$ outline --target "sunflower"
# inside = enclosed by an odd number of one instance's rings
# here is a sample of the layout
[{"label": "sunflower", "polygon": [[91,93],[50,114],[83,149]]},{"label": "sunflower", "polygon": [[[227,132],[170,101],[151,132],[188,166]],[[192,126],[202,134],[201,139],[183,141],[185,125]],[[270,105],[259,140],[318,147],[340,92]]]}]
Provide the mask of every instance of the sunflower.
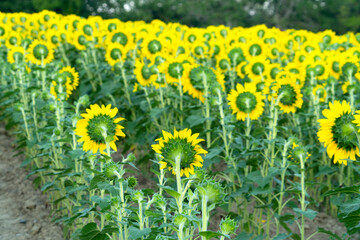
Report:
[{"label": "sunflower", "polygon": [[137,59],[135,63],[135,66],[134,73],[139,84],[143,86],[148,86],[157,79],[157,74],[155,74],[152,72],[150,67],[142,61],[138,59]]},{"label": "sunflower", "polygon": [[75,90],[79,84],[79,73],[75,71],[75,68],[68,66],[66,67],[64,67],[58,72],[63,74],[68,78],[67,82],[66,80],[67,88],[71,89],[71,91]]},{"label": "sunflower", "polygon": [[325,102],[327,95],[327,94],[326,90],[324,86],[319,84],[320,85],[316,85],[313,89],[313,94],[315,98],[319,102]]},{"label": "sunflower", "polygon": [[113,31],[107,35],[106,40],[108,45],[109,44],[114,43],[118,43],[122,45],[123,46],[127,46],[125,45],[132,44],[134,41],[134,39],[131,33],[127,31],[123,31],[125,29],[122,29],[122,31],[118,31],[119,30]]},{"label": "sunflower", "polygon": [[74,32],[73,36],[72,36],[73,38],[71,43],[75,46],[76,49],[81,50],[85,50],[88,42],[91,41],[91,37],[83,33],[79,32]]},{"label": "sunflower", "polygon": [[44,41],[34,40],[32,44],[30,45],[28,51],[30,53],[26,55],[27,61],[29,61],[37,65],[45,65],[51,62],[54,58],[54,52],[53,48],[50,47],[48,43]]},{"label": "sunflower", "polygon": [[172,170],[172,172],[175,176],[176,160],[180,160],[180,176],[184,175],[188,178],[190,174],[194,174],[194,167],[203,167],[203,159],[201,156],[201,154],[207,155],[207,151],[197,144],[205,140],[201,139],[198,139],[199,133],[194,134],[192,135],[191,129],[185,129],[180,131],[174,130],[173,136],[171,133],[162,130],[163,137],[159,138],[155,140],[159,143],[152,145],[152,149],[157,153],[161,155],[160,169],[164,169],[168,166],[169,171]]},{"label": "sunflower", "polygon": [[59,101],[64,99],[61,98],[65,95],[65,100],[67,100],[70,96],[72,94],[72,90],[71,85],[70,87],[68,83],[70,78],[62,77],[62,78],[67,80],[59,81],[59,79],[56,80],[58,81],[52,81],[52,83],[50,89],[50,94],[54,96],[55,99]]},{"label": "sunflower", "polygon": [[204,92],[205,88],[204,83],[205,79],[209,88],[209,91],[218,87],[221,87],[224,91],[225,87],[224,75],[220,73],[220,72],[208,67],[194,64],[190,66],[190,64],[184,65],[184,69],[182,81],[183,87],[183,91],[186,92],[194,98],[196,98],[203,102],[204,102]]},{"label": "sunflower", "polygon": [[320,124],[320,128],[317,134],[319,141],[323,143],[330,158],[334,157],[334,163],[340,162],[338,163],[347,165],[347,160],[356,160],[356,155],[360,157],[356,132],[358,129],[354,124],[360,124],[359,117],[353,115],[351,111],[350,104],[344,100],[342,103],[336,101],[333,103],[329,103],[329,109],[325,109],[322,113],[327,118],[318,120]]},{"label": "sunflower", "polygon": [[180,56],[176,58],[170,58],[165,61],[159,66],[159,70],[160,72],[165,74],[166,80],[169,83],[177,83],[182,78],[184,70],[184,64],[188,64],[192,61],[185,56]]},{"label": "sunflower", "polygon": [[21,44],[21,37],[19,33],[15,31],[10,31],[10,32],[7,36],[5,43],[5,45],[7,48],[11,48],[13,46],[20,46]]},{"label": "sunflower", "polygon": [[264,110],[264,103],[263,101],[264,97],[261,92],[256,92],[256,83],[245,83],[245,85],[237,84],[236,90],[232,89],[228,97],[229,105],[232,110],[234,115],[236,115],[237,120],[241,120],[244,121],[248,116],[252,120],[256,120],[260,117]]},{"label": "sunflower", "polygon": [[5,39],[7,36],[11,31],[12,30],[8,25],[1,22],[0,23],[0,40]]},{"label": "sunflower", "polygon": [[269,60],[265,56],[259,55],[261,56],[256,56],[247,58],[247,62],[248,60],[249,62],[245,67],[245,71],[248,76],[252,81],[257,83],[263,81],[264,81],[264,73],[269,66],[271,65]]},{"label": "sunflower", "polygon": [[291,112],[295,113],[296,109],[297,108],[301,108],[303,103],[302,96],[303,98],[303,96],[300,91],[300,86],[296,84],[296,80],[292,75],[288,74],[286,75],[281,75],[276,81],[275,85],[273,89],[275,92],[274,98],[278,101],[278,104],[281,110],[282,110],[286,113],[290,113]]},{"label": "sunflower", "polygon": [[84,151],[91,151],[95,154],[99,151],[100,153],[105,154],[104,150],[107,148],[107,143],[114,151],[118,151],[115,142],[115,141],[119,139],[118,137],[126,137],[122,130],[123,126],[116,124],[125,118],[114,118],[118,111],[118,109],[116,108],[111,109],[111,103],[105,107],[104,105],[100,106],[96,104],[90,105],[90,109],[86,109],[86,113],[80,115],[84,118],[77,122],[77,125],[75,130],[75,134],[82,137],[77,142],[84,142],[83,147]]},{"label": "sunflower", "polygon": [[14,46],[10,48],[8,52],[7,59],[9,63],[21,62],[24,58],[26,53],[25,52],[24,48],[18,46]]},{"label": "sunflower", "polygon": [[127,54],[127,49],[121,44],[117,42],[115,42],[109,44],[106,50],[105,59],[111,66],[113,66],[118,62],[124,62],[126,58]]},{"label": "sunflower", "polygon": [[141,43],[142,48],[141,50],[145,57],[146,56],[150,56],[164,51],[164,46],[166,46],[166,39],[165,39],[160,35],[158,38],[155,33],[151,33],[153,34],[148,34],[143,40],[142,45]]}]

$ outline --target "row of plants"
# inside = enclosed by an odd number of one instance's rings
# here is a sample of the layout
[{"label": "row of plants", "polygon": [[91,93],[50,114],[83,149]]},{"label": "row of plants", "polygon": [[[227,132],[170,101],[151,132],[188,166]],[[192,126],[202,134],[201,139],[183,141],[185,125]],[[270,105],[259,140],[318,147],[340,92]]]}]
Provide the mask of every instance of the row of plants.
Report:
[{"label": "row of plants", "polygon": [[[360,35],[352,33],[340,36],[331,31],[316,33],[300,30],[288,30],[270,29],[263,25],[250,28],[215,26],[204,28],[192,28],[176,23],[150,22],[122,22],[118,19],[82,18],[73,15],[65,16],[47,11],[35,14],[17,13],[0,13],[0,118],[16,138],[18,149],[27,156],[22,166],[27,167],[36,187],[47,193],[51,202],[54,221],[63,225],[65,239],[315,239],[318,233],[328,234],[331,239],[350,239],[360,231],[359,165],[356,161],[359,156],[360,111],[358,113]],[[319,211],[331,214],[346,226],[347,232],[340,236],[328,229],[319,228],[316,232],[305,232],[305,221],[313,222]]]}]

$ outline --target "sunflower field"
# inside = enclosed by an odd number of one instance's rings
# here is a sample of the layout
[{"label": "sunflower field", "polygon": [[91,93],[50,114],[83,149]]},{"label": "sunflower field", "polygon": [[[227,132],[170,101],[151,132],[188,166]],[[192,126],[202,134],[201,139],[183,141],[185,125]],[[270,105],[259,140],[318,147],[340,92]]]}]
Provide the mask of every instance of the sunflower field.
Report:
[{"label": "sunflower field", "polygon": [[[360,127],[360,34],[350,33],[339,36],[330,30],[317,33],[301,30],[282,30],[261,25],[249,28],[217,26],[194,28],[176,23],[166,23],[156,20],[150,22],[123,22],[117,19],[105,19],[95,16],[86,19],[73,15],[66,16],[47,11],[34,14],[18,13],[0,13],[0,119],[16,140],[17,148],[26,156],[22,166],[27,168],[35,186],[47,194],[51,205],[53,220],[63,227],[65,239],[95,240],[116,239],[178,239],[182,240],[231,239],[318,239],[318,234],[327,235],[329,239],[357,239],[360,229],[360,167],[359,163]],[[330,214],[348,230],[339,236],[329,229],[320,228],[312,232],[307,231],[306,224],[312,224],[319,212]]]}]

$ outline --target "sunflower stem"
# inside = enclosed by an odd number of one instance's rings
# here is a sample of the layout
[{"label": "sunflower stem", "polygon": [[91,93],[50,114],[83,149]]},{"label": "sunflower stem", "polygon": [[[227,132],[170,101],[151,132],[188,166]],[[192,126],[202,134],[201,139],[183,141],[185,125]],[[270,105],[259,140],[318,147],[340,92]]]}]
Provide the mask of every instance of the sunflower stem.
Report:
[{"label": "sunflower stem", "polygon": [[[282,204],[285,191],[285,176],[288,165],[287,162],[287,150],[289,146],[290,142],[288,141],[287,141],[284,146],[283,152],[282,155],[282,163],[281,168],[283,169],[281,175],[281,182],[280,191],[278,213],[279,217],[281,216],[283,208]],[[276,235],[279,235],[280,225],[277,221],[277,226]]]},{"label": "sunflower stem", "polygon": [[306,209],[305,198],[306,194],[305,185],[305,163],[302,155],[300,155],[301,176],[301,208],[302,212],[301,219],[301,240],[305,240],[305,230],[304,213]]},{"label": "sunflower stem", "polygon": [[[202,196],[202,202],[201,200],[202,204],[201,206],[202,212],[202,224],[201,231],[207,231],[208,219],[207,202],[207,197],[205,193],[205,196]],[[202,240],[206,240],[207,238],[203,236],[202,235]]]},{"label": "sunflower stem", "polygon": [[204,93],[205,109],[206,127],[207,148],[209,149],[211,146],[211,127],[210,112],[209,95],[208,88],[209,88],[206,75],[207,74],[203,73],[202,76],[204,88]]}]

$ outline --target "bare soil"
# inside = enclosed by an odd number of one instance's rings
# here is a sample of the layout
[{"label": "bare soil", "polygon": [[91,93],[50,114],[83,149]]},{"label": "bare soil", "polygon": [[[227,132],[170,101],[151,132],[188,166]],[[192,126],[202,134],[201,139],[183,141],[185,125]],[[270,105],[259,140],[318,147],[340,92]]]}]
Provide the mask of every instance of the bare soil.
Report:
[{"label": "bare soil", "polygon": [[27,174],[27,170],[20,167],[23,160],[23,156],[12,157],[16,154],[13,143],[13,139],[7,134],[3,126],[0,124],[0,240],[59,240],[63,239],[63,232],[60,226],[51,222],[50,211],[50,206],[47,200],[47,196],[43,195],[39,189],[35,189],[32,181],[26,178]]}]

